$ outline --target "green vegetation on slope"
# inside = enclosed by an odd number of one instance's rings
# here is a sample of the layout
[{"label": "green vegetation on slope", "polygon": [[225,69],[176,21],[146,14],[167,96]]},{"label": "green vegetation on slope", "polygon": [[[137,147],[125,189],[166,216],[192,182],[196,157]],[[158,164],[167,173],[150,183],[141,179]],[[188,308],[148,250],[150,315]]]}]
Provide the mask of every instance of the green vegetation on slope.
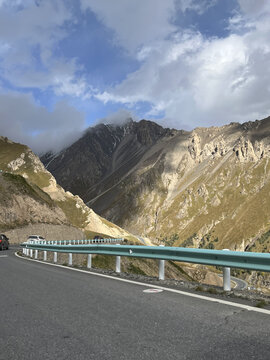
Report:
[{"label": "green vegetation on slope", "polygon": [[21,154],[27,150],[27,147],[18,143],[10,143],[7,138],[4,138],[4,140],[0,139],[0,169],[4,171],[10,171],[10,170],[7,166],[10,162],[20,157]]}]

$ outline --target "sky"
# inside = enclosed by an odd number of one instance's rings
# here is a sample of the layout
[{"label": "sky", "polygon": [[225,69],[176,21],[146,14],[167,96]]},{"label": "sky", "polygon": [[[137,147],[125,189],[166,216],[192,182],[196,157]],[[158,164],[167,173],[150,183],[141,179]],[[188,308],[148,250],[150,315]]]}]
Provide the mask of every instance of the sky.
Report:
[{"label": "sky", "polygon": [[134,120],[146,119],[153,120],[165,127],[190,130],[199,126],[218,126],[233,122],[240,122],[261,119],[270,115],[270,1],[262,0],[0,0],[0,135],[28,145],[38,154],[51,150],[57,151],[77,140],[85,129],[98,123],[120,123],[131,116]]}]

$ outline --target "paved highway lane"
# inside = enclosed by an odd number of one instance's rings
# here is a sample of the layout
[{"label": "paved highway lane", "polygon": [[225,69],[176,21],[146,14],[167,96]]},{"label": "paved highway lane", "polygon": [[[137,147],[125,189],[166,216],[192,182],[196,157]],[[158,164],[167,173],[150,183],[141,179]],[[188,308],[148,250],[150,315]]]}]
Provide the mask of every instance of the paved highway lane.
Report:
[{"label": "paved highway lane", "polygon": [[[247,282],[241,279],[231,276],[231,281],[235,283],[235,287],[233,284],[232,287],[236,290],[243,290],[247,288],[248,286]],[[223,275],[221,274],[220,273],[219,277],[223,278]]]},{"label": "paved highway lane", "polygon": [[235,277],[231,277],[232,281],[236,283],[236,285],[235,289],[239,290],[243,290],[247,288],[248,286],[247,282],[241,279]]},{"label": "paved highway lane", "polygon": [[11,251],[3,252],[9,256],[0,259],[0,270],[1,274],[0,291],[1,312],[0,317],[0,360],[63,359],[67,360],[88,359],[104,360],[171,359],[270,359],[270,315],[246,310],[240,308],[224,305],[165,291],[153,295],[142,292],[146,287],[127,283],[16,258]]}]

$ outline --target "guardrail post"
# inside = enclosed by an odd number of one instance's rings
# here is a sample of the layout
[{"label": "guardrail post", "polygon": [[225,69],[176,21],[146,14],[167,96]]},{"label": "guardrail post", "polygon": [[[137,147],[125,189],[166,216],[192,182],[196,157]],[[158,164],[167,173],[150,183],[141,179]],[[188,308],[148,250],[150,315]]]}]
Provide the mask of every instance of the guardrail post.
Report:
[{"label": "guardrail post", "polygon": [[35,250],[35,259],[38,259],[38,250]]},{"label": "guardrail post", "polygon": [[89,268],[89,270],[92,266],[92,254],[88,254],[87,259],[87,268]]},{"label": "guardrail post", "polygon": [[30,257],[33,257],[33,249],[30,249]]},{"label": "guardrail post", "polygon": [[[120,273],[121,271],[121,256],[116,256],[116,273]],[[115,244],[118,245],[120,244]]]},{"label": "guardrail post", "polygon": [[[228,267],[223,267],[223,290],[226,291],[231,291],[231,285],[230,272],[230,268]],[[222,249],[225,251],[229,251],[229,249]]]},{"label": "guardrail post", "polygon": [[[165,260],[159,260],[159,280],[164,280],[165,278]],[[159,245],[162,247],[164,247],[164,245]]]},{"label": "guardrail post", "polygon": [[44,251],[43,254],[43,260],[46,261],[47,261],[47,251]]},{"label": "guardrail post", "polygon": [[57,252],[54,252],[53,261],[55,263],[57,263]]},{"label": "guardrail post", "polygon": [[71,266],[72,266],[72,253],[69,253],[68,256],[68,265]]}]

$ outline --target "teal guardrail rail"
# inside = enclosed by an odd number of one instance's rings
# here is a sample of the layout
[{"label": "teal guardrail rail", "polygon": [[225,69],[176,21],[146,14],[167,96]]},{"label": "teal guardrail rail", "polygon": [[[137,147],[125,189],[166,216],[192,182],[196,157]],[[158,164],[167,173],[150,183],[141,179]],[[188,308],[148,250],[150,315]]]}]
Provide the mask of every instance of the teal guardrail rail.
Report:
[{"label": "teal guardrail rail", "polygon": [[133,257],[175,261],[225,267],[247,269],[268,272],[270,272],[270,254],[266,253],[241,252],[235,251],[213,250],[173,247],[124,245],[97,245],[79,244],[77,245],[37,244],[24,243],[20,245],[27,249],[65,253],[96,254]]},{"label": "teal guardrail rail", "polygon": [[22,244],[34,244],[53,245],[72,245],[87,244],[106,243],[115,243],[122,242],[125,240],[122,238],[98,238],[97,239],[93,239],[73,240],[52,240],[54,241],[44,240],[30,239],[26,242]]}]

